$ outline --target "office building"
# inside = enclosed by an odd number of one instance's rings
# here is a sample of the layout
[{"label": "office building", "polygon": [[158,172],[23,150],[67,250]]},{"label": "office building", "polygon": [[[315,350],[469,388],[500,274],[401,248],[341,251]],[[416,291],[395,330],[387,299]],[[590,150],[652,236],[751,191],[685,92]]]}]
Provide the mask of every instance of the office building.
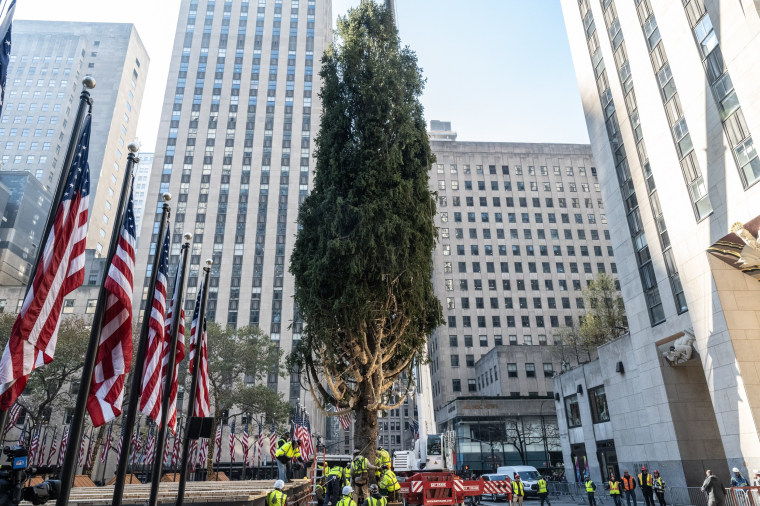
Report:
[{"label": "office building", "polygon": [[[607,214],[597,179],[597,168],[588,145],[461,142],[447,139],[444,131],[430,141],[437,160],[430,173],[430,189],[437,192],[439,240],[434,256],[434,287],[443,307],[445,324],[434,333],[429,342],[433,398],[438,428],[457,430],[458,466],[488,472],[499,465],[521,463],[519,452],[507,442],[516,427],[529,433],[530,444],[523,448],[527,463],[543,469],[560,459],[555,427],[552,377],[564,363],[578,363],[565,349],[561,337],[568,328],[579,325],[579,317],[585,313],[582,289],[600,272],[618,276],[608,231]],[[555,435],[547,445],[546,431]]]},{"label": "office building", "polygon": [[4,105],[0,122],[0,142],[4,146],[0,160],[1,170],[30,171],[52,196],[55,191],[77,110],[84,76],[92,75],[98,84],[91,92],[94,101],[89,160],[91,175],[90,223],[86,247],[96,249],[96,254],[104,256],[107,252],[127,155],[126,147],[134,138],[150,60],[133,24],[16,20],[13,24],[13,49],[10,59]]},{"label": "office building", "polygon": [[[294,282],[287,269],[296,234],[298,206],[309,192],[314,164],[312,153],[321,113],[319,72],[321,56],[331,40],[331,2],[324,0],[182,0],[161,119],[136,262],[135,307],[142,307],[150,274],[146,270],[156,249],[161,194],[167,191],[173,195],[171,265],[177,265],[183,232],[193,233],[185,305],[191,312],[204,259],[212,258],[207,316],[225,326],[257,325],[288,354],[294,340],[299,340],[303,324],[293,304]],[[283,393],[285,398],[307,408],[314,433],[325,436],[326,427],[307,390],[302,389],[297,373],[284,380],[272,372],[266,385]]]},{"label": "office building", "polygon": [[[760,165],[753,136],[760,132],[760,15],[754,2],[561,0],[593,152],[607,209],[612,244],[620,271],[619,276],[631,334],[599,348],[599,364],[584,366],[588,374],[572,371],[556,381],[557,405],[562,426],[565,465],[569,475],[577,456],[588,456],[592,478],[603,479],[616,468],[637,471],[643,464],[663,472],[671,487],[700,485],[707,467],[725,477],[735,465],[746,476],[760,465],[760,406],[757,347],[760,288],[754,275],[758,268],[757,225],[760,208]],[[611,459],[598,457],[601,448]]]},{"label": "office building", "polygon": [[153,162],[154,154],[151,152],[138,152],[139,163],[135,166],[134,171],[133,203],[137,238],[139,240],[141,227],[145,209],[146,201],[148,194],[148,188]]},{"label": "office building", "polygon": [[29,171],[0,171],[0,286],[25,285],[29,275],[29,268],[34,260],[37,248],[43,239],[42,234],[51,199],[44,187]]}]

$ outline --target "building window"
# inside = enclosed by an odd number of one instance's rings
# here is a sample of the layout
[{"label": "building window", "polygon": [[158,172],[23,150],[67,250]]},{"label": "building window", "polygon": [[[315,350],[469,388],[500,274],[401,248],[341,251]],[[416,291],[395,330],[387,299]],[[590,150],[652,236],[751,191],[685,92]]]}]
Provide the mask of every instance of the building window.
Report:
[{"label": "building window", "polygon": [[588,390],[589,399],[591,410],[593,423],[601,423],[610,421],[608,406],[606,399],[606,395],[604,385]]},{"label": "building window", "polygon": [[88,299],[86,309],[86,314],[93,314],[95,311],[97,303],[97,299]]},{"label": "building window", "polygon": [[452,354],[450,358],[451,362],[451,366],[454,367],[459,367],[459,355],[454,354],[453,356]]},{"label": "building window", "polygon": [[568,428],[578,427],[581,426],[581,419],[579,405],[577,397],[577,394],[565,397],[565,406]]},{"label": "building window", "polygon": [[452,382],[452,388],[454,392],[461,392],[461,380],[459,379],[453,379]]},{"label": "building window", "polygon": [[515,363],[508,363],[507,365],[507,369],[508,377],[510,378],[514,378],[518,377],[517,370],[517,364]]},{"label": "building window", "polygon": [[75,299],[71,298],[70,299],[66,299],[64,300],[63,311],[62,309],[63,314],[73,314],[74,312]]},{"label": "building window", "polygon": [[477,387],[476,380],[474,379],[469,379],[468,382],[468,392],[475,392],[477,391]]},{"label": "building window", "polygon": [[526,376],[529,377],[535,377],[535,364],[533,363],[526,363],[525,366],[526,372]]},{"label": "building window", "polygon": [[553,365],[552,363],[545,363],[543,364],[544,376],[547,377],[553,377],[554,374]]}]

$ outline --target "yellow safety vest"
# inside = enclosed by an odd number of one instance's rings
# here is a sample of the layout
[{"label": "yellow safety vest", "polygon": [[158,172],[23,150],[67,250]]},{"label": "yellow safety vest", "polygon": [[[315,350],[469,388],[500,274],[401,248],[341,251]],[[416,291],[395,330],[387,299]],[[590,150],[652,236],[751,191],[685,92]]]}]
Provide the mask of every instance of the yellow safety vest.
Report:
[{"label": "yellow safety vest", "polygon": [[400,489],[400,485],[394,472],[390,470],[387,470],[383,473],[381,481],[379,485],[379,488],[387,490],[388,492],[392,492],[396,491]]},{"label": "yellow safety vest", "polygon": [[351,496],[343,496],[339,501],[337,506],[357,506],[356,503]]},{"label": "yellow safety vest", "polygon": [[593,493],[595,489],[595,488],[594,484],[592,480],[587,480],[585,483],[585,487],[587,492],[589,493]]},{"label": "yellow safety vest", "polygon": [[619,495],[621,494],[620,487],[620,482],[618,481],[609,481],[610,496],[611,495]]},{"label": "yellow safety vest", "polygon": [[545,480],[541,479],[537,482],[539,488],[537,493],[547,493],[547,483]]},{"label": "yellow safety vest", "polygon": [[268,494],[267,501],[267,506],[285,506],[287,498],[287,494],[285,494],[281,491],[275,489]]},{"label": "yellow safety vest", "polygon": [[523,482],[519,481],[513,481],[512,484],[512,491],[514,495],[520,496],[524,496],[524,487]]},{"label": "yellow safety vest", "polygon": [[379,498],[371,497],[367,498],[368,506],[387,506],[387,498],[383,497]]},{"label": "yellow safety vest", "polygon": [[664,481],[661,477],[658,477],[655,481],[654,486],[655,484],[655,489],[663,493],[666,487]]},{"label": "yellow safety vest", "polygon": [[290,459],[300,456],[300,451],[294,448],[292,442],[288,441],[276,450],[276,457],[284,456]]},{"label": "yellow safety vest", "polygon": [[638,473],[638,482],[640,486],[646,486],[651,487],[653,483],[653,477],[651,474],[647,473],[646,478],[646,483],[643,482],[643,478],[642,473]]}]

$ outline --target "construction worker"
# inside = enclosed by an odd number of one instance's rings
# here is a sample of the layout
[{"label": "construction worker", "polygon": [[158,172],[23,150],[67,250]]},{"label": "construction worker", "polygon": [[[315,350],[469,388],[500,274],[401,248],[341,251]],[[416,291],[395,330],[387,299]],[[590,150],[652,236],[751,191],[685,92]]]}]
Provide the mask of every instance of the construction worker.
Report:
[{"label": "construction worker", "polygon": [[541,502],[541,506],[544,506],[544,502],[546,502],[548,506],[552,506],[548,498],[548,492],[547,483],[543,476],[539,476],[539,480],[537,481],[538,491],[538,496]]},{"label": "construction worker", "polygon": [[655,469],[653,473],[653,477],[654,479],[653,484],[653,488],[656,496],[658,500],[660,506],[666,506],[664,495],[666,486],[664,481],[661,477],[659,471]]},{"label": "construction worker", "polygon": [[277,480],[274,484],[273,489],[267,496],[267,506],[286,506],[287,494],[283,493],[284,485],[284,480]]},{"label": "construction worker", "polygon": [[325,477],[323,476],[318,478],[318,480],[315,486],[315,498],[318,506],[324,506],[324,501],[326,496]]},{"label": "construction worker", "polygon": [[622,506],[621,493],[621,482],[615,478],[614,473],[610,473],[609,480],[609,491],[610,495],[614,502],[614,506]]},{"label": "construction worker", "polygon": [[590,475],[587,474],[585,481],[585,489],[587,493],[589,504],[589,506],[596,506],[595,495],[596,485],[591,479]]},{"label": "construction worker", "polygon": [[382,471],[379,487],[380,491],[383,496],[388,498],[389,501],[393,502],[397,502],[397,494],[400,489],[400,485],[395,474],[391,469],[390,463],[387,463]]},{"label": "construction worker", "polygon": [[348,486],[351,485],[351,466],[352,462],[350,461],[349,461],[343,470],[343,476],[344,486]]},{"label": "construction worker", "polygon": [[512,496],[513,494],[512,502],[513,506],[517,505],[519,503],[520,506],[523,506],[523,503],[525,494],[524,485],[520,478],[520,476],[518,473],[514,473],[514,479],[512,482]]},{"label": "construction worker", "polygon": [[284,433],[276,442],[276,449],[278,449],[291,439],[291,437],[289,433]]},{"label": "construction worker", "polygon": [[339,502],[338,501],[338,506],[357,506],[357,504],[353,498],[354,491],[351,486],[344,486],[342,490],[342,496]]},{"label": "construction worker", "polygon": [[369,487],[370,496],[363,502],[362,506],[387,506],[388,501],[386,497],[382,496],[379,487],[375,484],[371,484]]},{"label": "construction worker", "polygon": [[760,472],[758,469],[754,469],[753,472],[752,486],[760,486]]},{"label": "construction worker", "polygon": [[291,441],[287,438],[284,443],[276,450],[276,457],[278,469],[278,479],[286,483],[288,482],[288,476],[291,471],[291,461],[300,459],[300,451],[299,447],[300,443],[298,439]]},{"label": "construction worker", "polygon": [[730,481],[730,487],[744,487],[748,486],[748,482],[741,474],[738,468],[734,467],[732,470],[733,474]]},{"label": "construction worker", "polygon": [[360,450],[356,449],[354,451],[354,459],[351,464],[351,483],[353,488],[354,488],[356,500],[359,504],[363,503],[365,498],[369,497],[368,488],[368,472],[371,470],[377,470],[376,466],[370,464],[366,458],[360,454]]},{"label": "construction worker", "polygon": [[343,485],[342,480],[343,468],[339,466],[335,466],[328,472],[326,484],[325,506],[336,506],[340,498]]},{"label": "construction worker", "polygon": [[653,485],[653,476],[649,474],[646,466],[642,466],[641,471],[638,475],[638,484],[641,489],[643,495],[645,500],[646,506],[654,506]]},{"label": "construction worker", "polygon": [[631,501],[633,504],[633,506],[637,506],[637,502],[635,494],[636,482],[634,478],[629,475],[629,471],[625,469],[622,479],[623,490],[625,495],[626,499],[627,506],[631,506]]},{"label": "construction worker", "polygon": [[379,478],[386,464],[391,464],[391,459],[389,453],[382,445],[378,447],[376,454],[375,464],[378,468],[375,474],[379,482]]}]

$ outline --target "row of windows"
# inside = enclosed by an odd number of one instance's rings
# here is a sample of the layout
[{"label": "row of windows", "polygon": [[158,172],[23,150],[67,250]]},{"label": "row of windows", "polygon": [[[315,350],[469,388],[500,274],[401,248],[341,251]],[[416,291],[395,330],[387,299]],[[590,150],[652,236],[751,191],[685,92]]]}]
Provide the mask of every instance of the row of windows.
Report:
[{"label": "row of windows", "polygon": [[[481,262],[473,261],[471,264],[472,273],[481,273]],[[551,264],[548,262],[541,262],[541,273],[551,273]],[[485,272],[495,273],[495,262],[485,262]],[[537,262],[528,262],[528,273],[538,273]],[[590,262],[583,262],[583,272],[589,274],[593,274],[592,265]],[[458,270],[459,273],[467,273],[467,262],[457,262]],[[556,273],[565,273],[565,267],[563,262],[557,262],[555,265]],[[453,273],[452,262],[444,262],[444,273]],[[509,273],[509,264],[506,262],[499,263],[501,273]],[[514,273],[523,273],[523,267],[521,262],[514,263]],[[577,262],[570,262],[570,273],[579,273]],[[599,262],[596,264],[597,272],[602,273],[607,271],[604,263]],[[612,273],[617,273],[616,263],[612,262],[610,266]]]},{"label": "row of windows", "polygon": [[[504,223],[504,215],[500,211],[492,214],[494,223]],[[476,223],[478,216],[477,212],[467,212],[466,215],[468,223]],[[534,213],[533,218],[533,223],[540,224],[545,223],[543,213]],[[530,213],[520,213],[520,222],[526,224],[532,223]],[[487,223],[491,221],[491,215],[487,212],[481,212],[479,216],[480,222]],[[573,218],[575,224],[584,224],[583,213],[574,213]],[[586,223],[591,224],[597,224],[596,214],[590,213],[586,215]],[[557,224],[557,218],[555,213],[548,213],[546,222],[550,224]],[[463,222],[463,213],[459,212],[453,212],[453,219],[455,223],[459,223]],[[563,213],[560,215],[561,223],[566,224],[571,224],[570,214]],[[517,223],[517,213],[507,213],[507,223]],[[446,196],[438,196],[438,202],[440,207],[447,207],[448,200]],[[448,222],[448,211],[440,213],[442,223]],[[607,219],[606,214],[600,214],[599,217],[600,224],[607,224]],[[458,197],[454,197],[453,202],[455,207],[460,206],[457,202]]]},{"label": "row of windows", "polygon": [[[520,320],[521,328],[546,328],[545,316],[541,315],[535,316],[533,325],[531,325],[530,316],[526,315],[521,315]],[[502,328],[501,316],[496,315],[492,315],[490,325],[487,325],[487,316],[476,316],[477,328]],[[472,320],[470,316],[462,316],[461,325],[457,325],[457,317],[449,314],[447,321],[449,328],[472,328]],[[551,328],[560,328],[560,321],[558,315],[549,315],[549,323]],[[505,318],[507,328],[516,328],[516,317],[508,314]],[[574,323],[573,316],[564,316],[564,320],[565,326],[572,327]]]},{"label": "row of windows", "polygon": [[[545,345],[549,344],[546,334],[538,334],[536,341],[531,334],[524,334],[522,337],[522,344],[527,345]],[[466,333],[463,337],[463,343],[464,347],[469,348],[474,347],[474,336]],[[480,347],[489,348],[489,339],[488,335],[482,334],[477,336]],[[459,346],[459,336],[454,334],[449,334],[449,348],[455,348]],[[518,335],[512,334],[507,336],[507,340],[509,344],[515,346],[520,344],[518,340]],[[493,340],[494,346],[502,346],[504,342],[502,335],[494,335]],[[432,342],[431,351],[438,353],[438,349],[437,339]],[[552,339],[556,344],[561,340],[556,334]],[[467,355],[467,357],[472,357],[474,365],[474,355]],[[468,358],[467,365],[469,366],[470,359]]]},{"label": "row of windows", "polygon": [[[30,151],[35,151],[40,149],[40,142],[30,142],[28,149]],[[27,150],[27,141],[18,141],[18,150]],[[14,149],[14,141],[8,141],[5,145],[5,150],[10,151]],[[43,151],[46,151],[50,149],[51,143],[49,142],[45,142],[41,144],[41,146]]]},{"label": "row of windows", "polygon": [[[440,227],[439,231],[441,238],[446,239],[450,237],[450,229],[447,227]],[[577,229],[576,232],[577,239],[587,241],[586,229]],[[454,228],[454,237],[457,239],[464,239],[464,228]],[[533,229],[527,228],[523,230],[523,238],[529,240],[533,240]],[[478,229],[474,228],[468,228],[468,234],[470,239],[478,239]],[[591,240],[600,240],[600,235],[598,229],[590,229],[590,236]],[[541,240],[546,239],[546,229],[541,228],[536,231],[537,239]],[[573,240],[573,230],[569,228],[564,229],[564,239],[569,240]],[[482,229],[481,235],[485,239],[491,239],[492,237],[490,228]],[[511,239],[519,240],[519,229],[509,229]],[[558,229],[549,229],[551,239],[559,240],[559,233]],[[505,239],[505,229],[499,228],[496,232],[497,239]],[[610,240],[609,230],[603,230],[604,240]]]},{"label": "row of windows", "polygon": [[[509,165],[501,165],[497,172],[497,165],[487,165],[487,174],[496,176],[498,172],[504,175],[510,175],[510,169]],[[437,163],[436,167],[438,175],[446,173],[446,164],[442,163]],[[548,166],[539,166],[538,173],[543,176],[549,176],[549,171]],[[571,166],[565,166],[565,175],[572,177],[575,175],[575,169]],[[528,166],[525,173],[532,176],[537,175],[536,166]],[[472,170],[471,165],[465,163],[462,167],[462,174],[471,174]],[[457,174],[459,169],[457,164],[449,164],[449,174]],[[523,167],[519,165],[512,168],[515,175],[524,175]],[[552,173],[557,176],[562,176],[562,171],[560,166],[552,166]],[[479,164],[475,166],[475,174],[485,174],[484,169],[484,165]],[[587,176],[586,168],[581,166],[576,168],[579,176]],[[591,173],[594,178],[597,174],[595,167],[591,167]]]},{"label": "row of windows", "polygon": [[[549,250],[547,245],[538,245],[538,256],[549,256],[548,252]],[[486,256],[494,256],[494,249],[493,245],[483,245],[483,251]],[[526,256],[536,256],[536,248],[532,245],[525,245]],[[480,245],[474,244],[470,244],[470,255],[480,255]],[[565,247],[566,252],[566,256],[576,256],[576,249],[574,245],[569,245]],[[497,245],[497,251],[499,256],[506,256],[508,250],[506,245]],[[589,257],[589,247],[585,245],[579,246],[580,256]],[[552,249],[553,256],[563,256],[562,250],[562,246],[554,245]],[[604,256],[602,246],[593,246],[594,257]],[[441,249],[444,256],[451,256],[451,247],[447,244],[443,244]],[[461,256],[466,254],[466,250],[465,245],[456,245],[456,254]],[[512,245],[512,256],[521,256],[521,249],[519,245]],[[607,246],[607,255],[612,257],[613,251],[611,246]]]},{"label": "row of windows", "polygon": [[[58,123],[58,116],[51,116],[49,119],[45,116],[14,116],[12,123],[15,124],[36,124],[40,125],[45,124],[49,124],[53,125]],[[3,123],[7,123],[11,122],[9,115],[3,115],[1,122]],[[65,121],[64,124],[65,127]]]},{"label": "row of windows", "polygon": [[[516,191],[526,191],[526,187],[524,181],[516,181]],[[504,191],[513,191],[512,181],[503,181],[503,187]],[[531,181],[528,187],[530,191],[539,191],[539,182]],[[555,188],[557,192],[565,192],[565,186],[563,182],[555,182]],[[541,187],[544,192],[551,192],[551,182],[542,182]],[[450,190],[460,190],[459,181],[454,180],[450,182]],[[498,181],[490,181],[490,190],[495,191],[500,191]],[[589,183],[580,183],[581,191],[587,193],[591,192]],[[473,190],[472,181],[467,179],[464,183],[464,190],[469,191]],[[575,182],[570,182],[567,189],[571,192],[578,192],[578,187]],[[477,190],[482,191],[486,191],[486,186],[485,181],[477,181]],[[438,180],[438,190],[445,191],[447,187],[445,180]],[[600,193],[600,187],[599,183],[594,183],[594,190]],[[537,198],[533,198],[534,206],[539,206]],[[548,208],[553,206],[547,204]]]},{"label": "row of windows", "polygon": [[[518,303],[517,308],[522,309],[529,309],[528,297],[517,297]],[[543,301],[542,297],[532,297],[532,309],[543,309]],[[546,307],[549,309],[558,309],[557,301],[555,297],[546,297]],[[489,301],[489,307],[492,309],[500,309],[499,297],[492,297],[488,299]],[[446,308],[450,310],[456,309],[456,299],[453,297],[446,297]],[[570,297],[560,297],[561,309],[571,309]],[[515,309],[512,297],[504,297],[503,302],[505,309]],[[475,309],[485,309],[485,299],[478,296],[475,300]],[[470,309],[470,301],[468,297],[462,297],[460,300],[462,309]],[[581,297],[575,297],[575,307],[581,309],[585,308],[584,299]]]}]

